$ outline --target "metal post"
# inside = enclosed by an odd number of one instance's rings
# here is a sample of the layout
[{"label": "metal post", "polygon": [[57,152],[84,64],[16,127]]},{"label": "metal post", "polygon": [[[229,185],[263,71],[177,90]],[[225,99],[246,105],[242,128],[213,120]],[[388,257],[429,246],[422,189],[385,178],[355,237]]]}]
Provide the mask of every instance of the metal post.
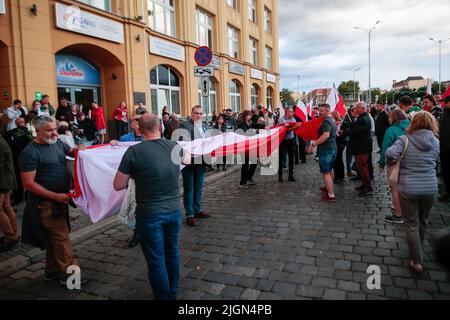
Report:
[{"label": "metal post", "polygon": [[441,78],[441,67],[442,51],[442,40],[439,40],[439,91],[442,95],[442,90],[441,90],[442,85]]}]

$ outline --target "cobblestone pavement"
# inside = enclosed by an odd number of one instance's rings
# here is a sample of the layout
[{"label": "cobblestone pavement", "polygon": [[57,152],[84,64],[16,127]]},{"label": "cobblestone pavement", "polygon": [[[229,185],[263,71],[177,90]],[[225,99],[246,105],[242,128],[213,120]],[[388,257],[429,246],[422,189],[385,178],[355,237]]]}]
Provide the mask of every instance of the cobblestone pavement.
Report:
[{"label": "cobblestone pavement", "polygon": [[[383,218],[391,212],[385,177],[376,177],[374,195],[359,199],[353,189],[358,183],[349,181],[336,187],[337,204],[320,203],[320,178],[317,165],[309,158],[309,164],[296,166],[296,183],[277,183],[277,177],[256,176],[257,185],[248,190],[238,190],[239,173],[235,173],[207,187],[204,193],[204,208],[213,215],[209,220],[201,221],[197,228],[183,228],[181,236],[181,276],[179,298],[187,300],[228,299],[270,300],[279,299],[450,299],[450,284],[446,274],[434,260],[430,240],[433,233],[450,225],[450,207],[437,202],[431,214],[428,239],[424,245],[426,254],[425,271],[421,276],[413,275],[408,268],[409,256],[405,241],[404,226],[387,225]],[[0,299],[153,299],[147,279],[147,268],[140,248],[128,249],[126,244],[132,233],[124,226],[116,226],[74,246],[84,276],[92,280],[79,291],[72,292],[55,284],[43,283],[43,261],[0,279]],[[382,271],[381,290],[369,290],[366,284],[369,276],[366,272],[369,265],[378,265]]]}]

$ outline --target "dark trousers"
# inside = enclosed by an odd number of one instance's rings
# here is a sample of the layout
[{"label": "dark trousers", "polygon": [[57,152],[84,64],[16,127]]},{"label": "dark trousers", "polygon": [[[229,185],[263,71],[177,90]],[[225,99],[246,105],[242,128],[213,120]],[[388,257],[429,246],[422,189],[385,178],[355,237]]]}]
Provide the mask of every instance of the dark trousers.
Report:
[{"label": "dark trousers", "polygon": [[17,189],[13,191],[12,196],[12,201],[15,207],[16,204],[17,205],[23,201],[24,190],[22,182],[20,168],[18,159],[14,159],[14,169],[16,178],[17,188]]},{"label": "dark trousers", "polygon": [[358,170],[359,173],[361,177],[363,186],[367,188],[367,189],[371,189],[371,183],[369,171],[369,167],[368,162],[369,154],[359,154],[357,155],[356,156],[356,163]]},{"label": "dark trousers", "polygon": [[126,135],[128,132],[128,123],[124,123],[126,122],[116,120],[115,122],[116,124],[116,134],[118,139],[124,135]]},{"label": "dark trousers", "polygon": [[377,137],[377,141],[380,151],[382,148],[384,138],[384,134],[381,134],[376,136]]},{"label": "dark trousers", "polygon": [[298,146],[296,143],[295,156],[295,161],[296,165],[299,161],[306,161],[306,143],[302,138],[298,137],[296,138],[299,141]]},{"label": "dark trousers", "polygon": [[246,185],[248,181],[252,179],[255,173],[257,168],[257,164],[250,164],[250,159],[247,155],[245,158],[245,164],[242,165],[241,172],[241,178],[240,185]]},{"label": "dark trousers", "polygon": [[371,181],[374,177],[374,171],[373,160],[372,153],[371,151],[368,155],[368,164],[369,174]]},{"label": "dark trousers", "polygon": [[145,257],[148,268],[148,277],[156,299],[159,300],[176,300],[176,293],[179,281],[179,236],[182,225],[182,214],[180,209],[176,211],[169,213],[157,215],[139,216],[136,217],[136,225],[137,233],[140,239],[141,248]]},{"label": "dark trousers", "polygon": [[443,178],[445,186],[446,194],[450,195],[450,150],[445,151],[441,152],[441,165]]},{"label": "dark trousers", "polygon": [[343,155],[345,147],[345,145],[338,144],[337,156],[333,167],[336,181],[337,180],[343,180],[345,177],[345,168],[343,159]]},{"label": "dark trousers", "polygon": [[289,162],[289,177],[293,176],[294,164],[295,143],[295,138],[287,140],[283,140],[280,146],[279,159],[279,168],[278,175],[282,177],[282,161],[286,153],[288,154]]}]

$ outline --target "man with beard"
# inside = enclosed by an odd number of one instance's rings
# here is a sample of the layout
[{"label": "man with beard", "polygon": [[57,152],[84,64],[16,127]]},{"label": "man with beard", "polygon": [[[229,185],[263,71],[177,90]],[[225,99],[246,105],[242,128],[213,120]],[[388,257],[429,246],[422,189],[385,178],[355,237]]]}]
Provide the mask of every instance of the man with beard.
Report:
[{"label": "man with beard", "polygon": [[70,228],[68,206],[70,199],[68,195],[70,184],[70,175],[65,162],[67,156],[74,157],[75,151],[58,139],[57,127],[55,122],[50,116],[40,116],[33,121],[38,135],[24,150],[19,159],[23,186],[29,193],[23,219],[22,234],[23,242],[42,249],[46,251],[45,282],[56,280],[65,286],[69,275],[67,271],[68,267],[77,264],[72,248],[69,235]]}]

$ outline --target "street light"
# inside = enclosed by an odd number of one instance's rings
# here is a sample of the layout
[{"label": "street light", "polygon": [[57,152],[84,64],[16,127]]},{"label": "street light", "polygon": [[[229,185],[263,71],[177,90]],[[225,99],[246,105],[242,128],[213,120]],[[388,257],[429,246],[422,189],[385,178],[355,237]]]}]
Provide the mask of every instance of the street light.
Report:
[{"label": "street light", "polygon": [[361,70],[361,67],[359,67],[355,69],[347,69],[347,71],[352,72],[353,72],[353,76],[354,88],[354,97],[353,97],[356,102],[356,72]]},{"label": "street light", "polygon": [[371,35],[373,30],[376,29],[376,25],[378,25],[381,21],[382,20],[378,20],[370,29],[363,28],[356,26],[355,25],[354,29],[364,31],[368,33],[369,41],[369,103],[373,102],[372,101],[371,92]]},{"label": "street light", "polygon": [[445,40],[435,40],[435,39],[430,37],[429,39],[434,42],[437,42],[439,45],[439,92],[442,93],[441,88],[441,72],[442,50],[442,44],[450,40],[450,38],[449,38]]}]

